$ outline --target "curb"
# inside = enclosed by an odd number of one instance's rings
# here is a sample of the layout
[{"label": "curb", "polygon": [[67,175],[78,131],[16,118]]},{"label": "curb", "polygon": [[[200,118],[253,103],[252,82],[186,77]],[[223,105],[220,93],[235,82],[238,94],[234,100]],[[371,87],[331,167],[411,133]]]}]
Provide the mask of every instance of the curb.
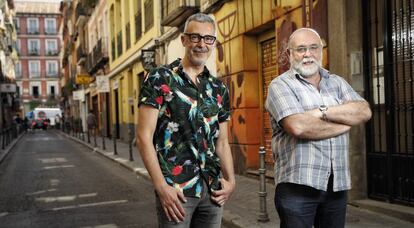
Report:
[{"label": "curb", "polygon": [[26,133],[23,133],[21,134],[13,141],[11,143],[8,147],[4,149],[4,154],[3,152],[0,156],[0,164],[2,163],[5,158],[6,158],[9,153],[17,143],[25,134]]},{"label": "curb", "polygon": [[131,165],[127,164],[131,161],[128,160],[126,161],[120,161],[122,160],[116,158],[114,154],[113,156],[113,151],[104,151],[101,149],[97,147],[95,147],[75,137],[66,134],[61,132],[58,133],[68,138],[85,146],[94,152],[109,160],[114,162],[140,176],[150,181],[151,181],[151,179],[146,169],[144,168],[135,168]]}]

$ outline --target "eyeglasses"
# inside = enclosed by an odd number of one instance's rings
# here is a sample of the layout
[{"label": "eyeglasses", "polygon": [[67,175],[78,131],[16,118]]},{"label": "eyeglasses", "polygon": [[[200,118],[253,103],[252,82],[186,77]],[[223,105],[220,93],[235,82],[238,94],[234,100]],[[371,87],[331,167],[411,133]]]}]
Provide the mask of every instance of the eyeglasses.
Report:
[{"label": "eyeglasses", "polygon": [[298,53],[299,54],[304,54],[308,51],[312,54],[314,54],[319,50],[321,46],[319,45],[311,45],[309,46],[300,46],[296,48],[290,48],[290,50],[292,50]]},{"label": "eyeglasses", "polygon": [[194,43],[198,43],[203,39],[205,44],[212,45],[216,41],[216,37],[214,36],[209,35],[201,36],[200,34],[196,33],[184,33],[184,35],[187,35],[190,39],[190,41]]}]

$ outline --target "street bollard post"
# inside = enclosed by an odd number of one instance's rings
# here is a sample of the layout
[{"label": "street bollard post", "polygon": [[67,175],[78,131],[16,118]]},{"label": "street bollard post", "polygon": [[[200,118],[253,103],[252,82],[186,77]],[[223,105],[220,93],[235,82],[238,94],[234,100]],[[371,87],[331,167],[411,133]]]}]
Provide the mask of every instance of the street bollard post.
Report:
[{"label": "street bollard post", "polygon": [[89,144],[91,143],[90,136],[90,130],[88,126],[87,133],[87,140]]},{"label": "street bollard post", "polygon": [[259,193],[260,203],[260,210],[258,220],[260,222],[267,222],[269,221],[268,212],[267,214],[266,199],[267,195],[266,188],[266,179],[265,175],[266,171],[265,164],[265,153],[266,155],[265,147],[261,146],[259,149],[260,163],[259,173],[260,177],[260,189]]},{"label": "street bollard post", "polygon": [[102,146],[103,150],[106,150],[105,139],[104,130],[103,126],[101,131],[102,139]]},{"label": "street bollard post", "polygon": [[97,147],[97,143],[96,134],[96,130],[97,129],[93,128],[94,142],[94,147]]},{"label": "street bollard post", "polygon": [[118,155],[117,151],[116,136],[116,130],[114,127],[112,136],[113,140],[114,154],[114,155]]},{"label": "street bollard post", "polygon": [[2,133],[2,149],[5,149],[5,131],[3,128]]},{"label": "street bollard post", "polygon": [[129,137],[129,159],[130,161],[134,161],[132,150],[132,146],[133,136],[134,135],[132,130],[131,127],[132,129],[131,125],[128,129]]}]

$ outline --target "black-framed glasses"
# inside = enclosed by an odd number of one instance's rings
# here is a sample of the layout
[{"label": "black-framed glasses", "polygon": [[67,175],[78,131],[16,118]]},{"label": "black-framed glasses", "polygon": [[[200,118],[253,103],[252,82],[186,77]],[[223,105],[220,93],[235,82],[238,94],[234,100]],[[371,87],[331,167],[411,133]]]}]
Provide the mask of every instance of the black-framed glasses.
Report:
[{"label": "black-framed glasses", "polygon": [[311,54],[315,54],[318,50],[319,52],[319,48],[322,46],[314,44],[316,45],[305,46],[301,46],[294,48],[290,48],[290,50],[292,50],[298,53],[299,54],[305,54],[308,50]]},{"label": "black-framed glasses", "polygon": [[194,43],[198,43],[203,39],[205,44],[211,45],[215,43],[217,37],[209,35],[201,36],[200,34],[196,33],[184,33],[184,35],[187,35],[189,37],[190,41]]}]

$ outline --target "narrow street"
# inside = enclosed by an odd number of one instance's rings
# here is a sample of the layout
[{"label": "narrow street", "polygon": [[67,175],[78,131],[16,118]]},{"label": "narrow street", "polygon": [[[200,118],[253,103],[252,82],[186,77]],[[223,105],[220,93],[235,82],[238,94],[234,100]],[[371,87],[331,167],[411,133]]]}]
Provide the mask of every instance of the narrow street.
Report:
[{"label": "narrow street", "polygon": [[152,188],[149,182],[142,178],[138,178],[130,172],[91,152],[83,146],[65,138],[53,131],[37,131],[25,135],[8,156],[0,165],[0,223],[0,227],[16,228],[31,227],[140,227],[156,227],[156,216],[154,204],[154,196]]}]

